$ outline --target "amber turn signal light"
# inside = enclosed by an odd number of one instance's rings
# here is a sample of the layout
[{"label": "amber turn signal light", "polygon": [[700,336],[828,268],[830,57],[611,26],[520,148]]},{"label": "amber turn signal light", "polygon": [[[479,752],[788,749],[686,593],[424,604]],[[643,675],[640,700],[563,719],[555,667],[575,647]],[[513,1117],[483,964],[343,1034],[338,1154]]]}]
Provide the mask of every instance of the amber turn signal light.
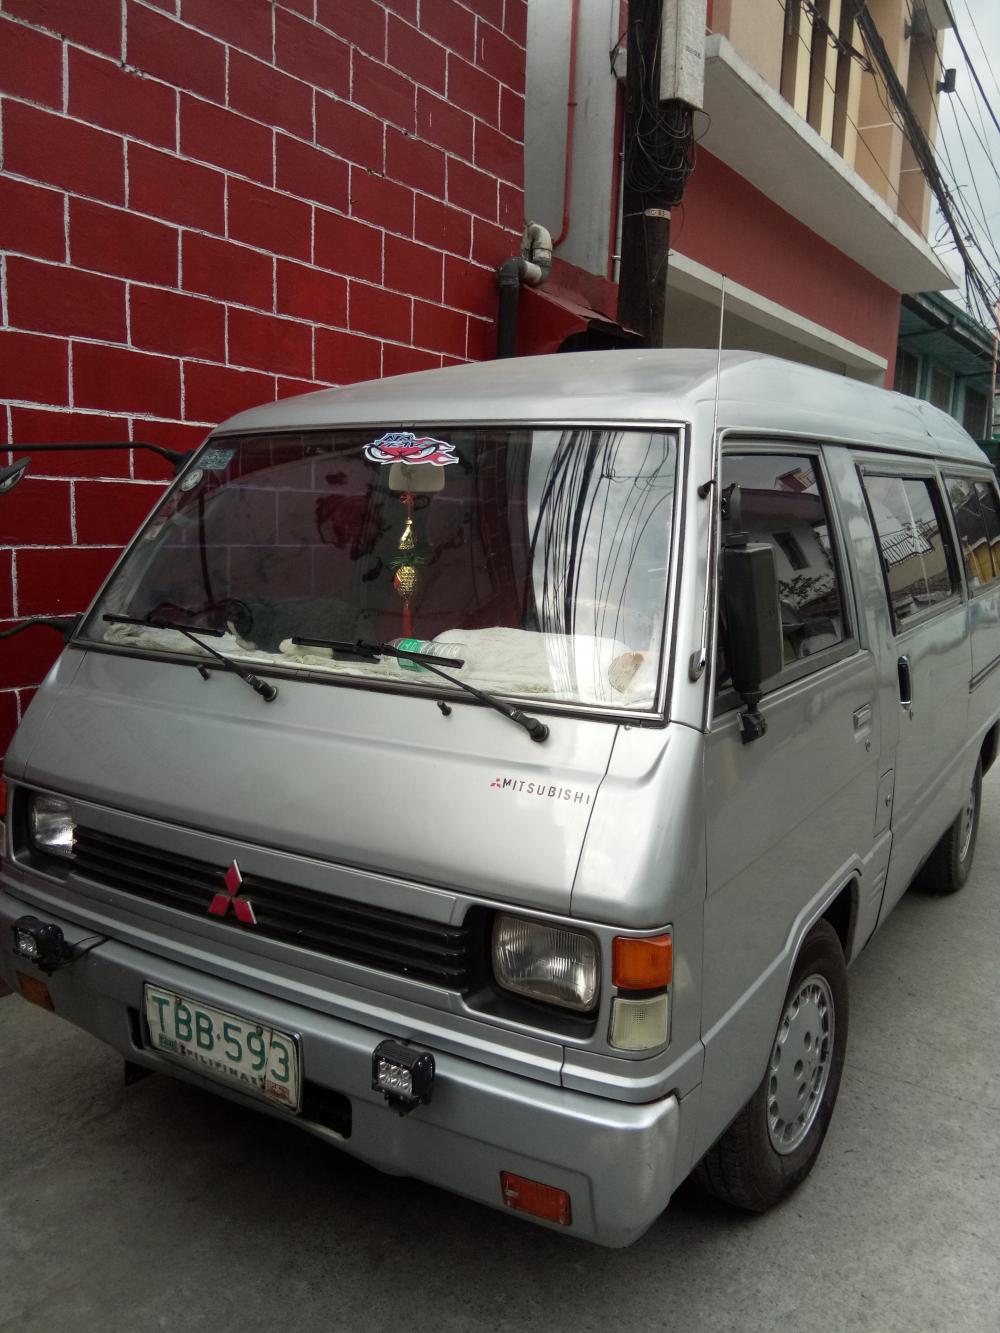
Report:
[{"label": "amber turn signal light", "polygon": [[503,1202],[508,1208],[524,1212],[541,1219],[567,1226],[571,1224],[571,1201],[567,1191],[507,1172],[500,1173]]},{"label": "amber turn signal light", "polygon": [[629,990],[654,990],[668,988],[672,979],[672,936],[668,932],[654,937],[637,938],[620,936],[613,939],[612,973],[614,986]]}]

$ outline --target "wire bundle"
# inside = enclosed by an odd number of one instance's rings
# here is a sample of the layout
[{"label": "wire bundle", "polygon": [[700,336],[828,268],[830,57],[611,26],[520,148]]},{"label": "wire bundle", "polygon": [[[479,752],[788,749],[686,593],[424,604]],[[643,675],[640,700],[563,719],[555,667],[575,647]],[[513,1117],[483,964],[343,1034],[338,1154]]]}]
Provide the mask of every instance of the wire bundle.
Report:
[{"label": "wire bundle", "polygon": [[659,101],[655,94],[659,84],[658,68],[660,55],[659,36],[661,29],[658,6],[654,6],[654,12],[648,20],[656,23],[657,37],[651,69],[647,63],[647,44],[641,19],[633,19],[629,29],[628,59],[635,62],[640,77],[629,81],[634,133],[625,144],[624,170],[626,186],[654,204],[667,207],[680,202],[688,178],[694,167],[693,109],[679,100]]}]

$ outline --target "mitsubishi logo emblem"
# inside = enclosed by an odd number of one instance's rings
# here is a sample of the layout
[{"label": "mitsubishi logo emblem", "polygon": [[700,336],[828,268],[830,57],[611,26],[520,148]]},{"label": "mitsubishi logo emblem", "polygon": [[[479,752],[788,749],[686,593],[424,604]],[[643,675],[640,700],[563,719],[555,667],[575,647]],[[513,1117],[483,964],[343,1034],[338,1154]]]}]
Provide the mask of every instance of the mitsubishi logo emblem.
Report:
[{"label": "mitsubishi logo emblem", "polygon": [[249,899],[237,895],[243,884],[243,876],[235,859],[225,873],[225,892],[220,892],[215,895],[208,909],[209,913],[225,918],[231,906],[237,919],[244,924],[257,925],[255,913]]}]

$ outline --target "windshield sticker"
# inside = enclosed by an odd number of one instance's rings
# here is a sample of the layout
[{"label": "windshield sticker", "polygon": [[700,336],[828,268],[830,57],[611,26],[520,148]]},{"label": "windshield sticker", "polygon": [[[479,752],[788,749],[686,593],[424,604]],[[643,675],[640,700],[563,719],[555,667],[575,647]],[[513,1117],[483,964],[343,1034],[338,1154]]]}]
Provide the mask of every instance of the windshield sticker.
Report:
[{"label": "windshield sticker", "polygon": [[180,485],[180,489],[186,493],[196,488],[203,478],[204,474],[202,469],[195,468],[186,474]]},{"label": "windshield sticker", "polygon": [[208,471],[221,471],[225,469],[233,457],[235,449],[214,448],[206,451],[199,460],[201,468]]},{"label": "windshield sticker", "polygon": [[550,799],[570,801],[574,804],[590,805],[592,801],[592,793],[582,790],[524,780],[497,777],[490,784],[491,789],[495,789]]},{"label": "windshield sticker", "polygon": [[369,460],[384,465],[396,463],[404,463],[411,466],[426,464],[442,467],[459,461],[452,444],[429,437],[417,437],[413,432],[389,432],[364,447],[364,454]]}]

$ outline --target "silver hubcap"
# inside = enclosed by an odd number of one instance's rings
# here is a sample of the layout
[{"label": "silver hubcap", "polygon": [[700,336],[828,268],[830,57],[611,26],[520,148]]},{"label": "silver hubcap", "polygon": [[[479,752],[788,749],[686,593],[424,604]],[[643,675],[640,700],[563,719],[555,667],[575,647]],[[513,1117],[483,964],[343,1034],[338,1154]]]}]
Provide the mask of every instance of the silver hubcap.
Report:
[{"label": "silver hubcap", "polygon": [[833,997],[827,981],[815,973],[803,980],[787,1003],[771,1053],[768,1072],[767,1119],[770,1143],[781,1156],[795,1151],[805,1139],[818,1113],[828,1083],[833,1052],[835,1021]]},{"label": "silver hubcap", "polygon": [[974,782],[968,794],[966,803],[962,812],[960,830],[960,843],[959,860],[964,861],[969,853],[975,821],[976,805],[976,792]]}]

